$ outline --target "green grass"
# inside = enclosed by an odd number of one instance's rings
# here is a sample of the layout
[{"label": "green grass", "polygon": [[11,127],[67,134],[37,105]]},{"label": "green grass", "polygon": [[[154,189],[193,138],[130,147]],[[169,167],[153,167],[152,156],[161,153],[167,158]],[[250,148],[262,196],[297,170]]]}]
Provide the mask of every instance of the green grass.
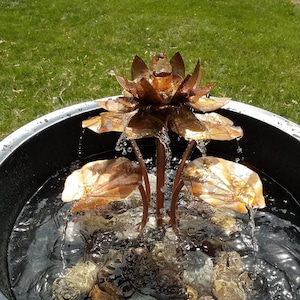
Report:
[{"label": "green grass", "polygon": [[294,121],[300,124],[300,7],[287,0],[184,0],[141,0],[137,1],[127,0],[45,0],[41,1],[33,0],[0,0],[0,140],[14,130],[39,116],[59,108],[80,102],[121,93],[121,88],[111,74],[112,69],[116,74],[129,76],[132,58],[138,53],[147,63],[156,52],[165,52],[171,57],[176,51],[180,51],[186,63],[187,71],[191,73],[198,58],[200,58],[205,72],[204,83],[217,82],[217,86],[213,91],[213,95],[225,96],[269,110]]}]

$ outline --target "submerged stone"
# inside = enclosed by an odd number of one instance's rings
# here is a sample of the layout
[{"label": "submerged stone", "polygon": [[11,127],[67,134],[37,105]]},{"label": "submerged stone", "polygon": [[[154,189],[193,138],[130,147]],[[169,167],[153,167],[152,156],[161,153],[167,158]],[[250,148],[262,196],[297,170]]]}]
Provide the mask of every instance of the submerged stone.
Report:
[{"label": "submerged stone", "polygon": [[53,286],[53,293],[57,300],[63,300],[67,299],[70,300],[74,300],[78,299],[82,295],[87,295],[92,288],[96,281],[97,275],[97,266],[91,262],[80,262],[71,268],[67,269],[65,276],[62,278],[58,278],[54,281]]},{"label": "submerged stone", "polygon": [[211,282],[211,278],[213,270],[213,263],[211,259],[207,255],[200,251],[190,251],[187,255],[183,257],[186,267],[183,273],[183,280],[197,291],[199,295],[210,295],[212,290]]},{"label": "submerged stone", "polygon": [[214,267],[212,279],[213,285],[213,292],[215,297],[219,300],[246,300],[246,294],[251,285],[251,280],[245,270],[245,266],[241,259],[240,255],[236,252],[221,252],[217,258],[216,263]]}]

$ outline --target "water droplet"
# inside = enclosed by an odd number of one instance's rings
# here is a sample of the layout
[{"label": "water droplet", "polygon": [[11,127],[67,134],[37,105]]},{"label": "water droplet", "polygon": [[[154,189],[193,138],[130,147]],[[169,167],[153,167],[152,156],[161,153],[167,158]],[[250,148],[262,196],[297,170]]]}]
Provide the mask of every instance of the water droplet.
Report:
[{"label": "water droplet", "polygon": [[87,129],[83,128],[80,135],[79,139],[78,148],[78,155],[79,159],[82,158],[82,152],[83,154],[82,148],[83,144],[83,140],[85,132],[85,130]]}]

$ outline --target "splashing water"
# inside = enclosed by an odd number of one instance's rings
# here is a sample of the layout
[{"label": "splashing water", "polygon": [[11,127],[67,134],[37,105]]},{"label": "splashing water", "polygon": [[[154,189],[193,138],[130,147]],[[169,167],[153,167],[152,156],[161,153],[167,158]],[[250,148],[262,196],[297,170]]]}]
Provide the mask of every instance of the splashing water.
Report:
[{"label": "splashing water", "polygon": [[172,152],[170,146],[171,140],[170,142],[170,137],[169,137],[167,129],[163,127],[161,131],[158,133],[157,137],[163,145],[165,149],[166,163],[166,169],[168,169],[170,168],[170,164],[172,157]]},{"label": "splashing water", "polygon": [[82,149],[83,141],[86,129],[84,128],[83,127],[81,133],[79,137],[78,150],[78,158],[81,159],[82,157]]},{"label": "splashing water", "polygon": [[168,173],[168,170],[170,170],[171,163],[172,157],[172,153],[170,145],[171,143],[170,138],[167,130],[164,126],[161,131],[157,134],[157,137],[162,145],[163,145],[165,152],[165,174],[164,179],[165,177],[165,182],[164,187],[161,188],[161,191],[167,196],[168,187],[170,184],[170,177]]},{"label": "splashing water", "polygon": [[[115,150],[119,152],[119,151],[123,151],[121,152],[123,156],[127,155],[128,149],[128,143],[125,133],[123,132],[120,136],[118,140],[117,141],[115,148]],[[132,150],[131,146],[130,149]]]},{"label": "splashing water", "polygon": [[236,153],[236,155],[235,162],[239,163],[243,161],[244,159],[243,154],[243,150],[241,146],[240,145],[239,141],[240,141],[242,137],[239,137],[235,139],[237,144]]},{"label": "splashing water", "polygon": [[205,157],[207,153],[207,150],[206,145],[210,142],[208,141],[203,140],[199,140],[197,141],[196,142],[196,146],[198,150],[199,150],[203,157]]}]

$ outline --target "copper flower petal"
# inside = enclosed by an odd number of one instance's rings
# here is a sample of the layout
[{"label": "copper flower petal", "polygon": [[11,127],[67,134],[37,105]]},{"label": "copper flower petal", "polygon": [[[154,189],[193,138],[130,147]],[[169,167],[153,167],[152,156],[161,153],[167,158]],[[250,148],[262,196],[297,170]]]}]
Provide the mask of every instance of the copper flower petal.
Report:
[{"label": "copper flower petal", "polygon": [[134,110],[138,107],[139,103],[133,98],[135,97],[119,97],[117,98],[112,98],[105,101],[101,100],[96,100],[97,105],[103,108],[108,111],[115,112],[130,112]]},{"label": "copper flower petal", "polygon": [[150,72],[147,66],[143,60],[138,56],[136,55],[132,63],[131,72],[131,76],[133,81],[137,81],[141,79],[143,77],[148,78],[150,74]]},{"label": "copper flower petal", "polygon": [[128,113],[106,112],[101,113],[99,116],[93,117],[82,122],[82,127],[84,128],[88,128],[93,131],[97,133],[101,133],[114,131],[119,132],[123,132],[131,117],[135,114],[136,114],[136,111],[135,111]]},{"label": "copper flower petal", "polygon": [[125,77],[119,76],[116,75],[116,78],[119,83],[123,88],[125,90],[129,91],[128,85],[128,81]]},{"label": "copper flower petal", "polygon": [[179,88],[178,89],[178,93],[182,95],[190,95],[192,92],[198,80],[200,72],[200,64],[199,60],[198,60],[193,73],[194,74],[190,75],[186,76],[186,77]]},{"label": "copper flower petal", "polygon": [[[187,101],[185,99],[190,94],[190,90],[187,88],[188,84],[185,84],[190,80],[191,76],[192,75],[187,75],[184,79],[179,85],[175,93],[170,102],[171,104],[175,104],[179,102],[183,102]],[[184,101],[182,100],[184,99]]]},{"label": "copper flower petal", "polygon": [[172,74],[168,74],[167,76],[154,76],[153,75],[151,84],[156,91],[159,92],[163,91],[170,90],[172,86],[171,85],[173,77]]},{"label": "copper flower petal", "polygon": [[136,189],[141,182],[142,177],[140,167],[136,164],[125,158],[116,158],[118,159],[94,161],[85,165],[80,169],[75,171],[67,178],[62,196],[62,200],[66,202],[78,200],[72,208],[71,212],[76,212],[95,207],[114,201],[125,199]]},{"label": "copper flower petal", "polygon": [[172,131],[183,137],[187,140],[205,140],[211,138],[207,129],[195,116],[191,110],[184,106],[182,106],[179,110],[174,109],[170,115],[168,124]]},{"label": "copper flower petal", "polygon": [[166,76],[152,76],[152,79],[151,84],[156,91],[158,92],[161,99],[161,104],[169,104],[173,99],[173,97],[181,82],[182,82],[182,78],[179,75],[175,74],[169,74]]},{"label": "copper flower petal", "polygon": [[150,70],[152,71],[154,75],[165,74],[171,74],[172,72],[172,67],[168,59],[167,55],[163,53],[158,53],[160,54],[156,54],[153,58],[150,66]]},{"label": "copper flower petal", "polygon": [[100,116],[97,116],[93,117],[83,121],[82,124],[82,128],[88,128],[93,131],[97,133],[98,133],[98,128],[101,127],[102,121],[102,117]]},{"label": "copper flower petal", "polygon": [[194,69],[192,76],[190,80],[190,84],[192,85],[191,89],[195,88],[199,83],[202,77],[202,71],[200,69],[200,61],[198,60]]},{"label": "copper flower petal", "polygon": [[200,71],[200,61],[198,60],[192,75],[186,77],[181,86],[179,89],[182,94],[190,95],[194,93],[194,90],[196,87],[200,82],[202,78],[203,73],[201,69]]},{"label": "copper flower petal", "polygon": [[162,102],[161,99],[160,95],[158,93],[148,81],[144,78],[143,78],[138,82],[136,84],[136,88],[139,100],[140,100],[140,103],[146,106],[153,104],[159,104]]},{"label": "copper flower petal", "polygon": [[200,83],[203,77],[203,70],[200,69],[197,77],[195,81],[194,88],[195,90],[197,87]]},{"label": "copper flower petal", "polygon": [[180,53],[178,52],[176,52],[172,58],[171,57],[170,63],[172,67],[172,74],[176,74],[183,78],[185,77],[185,67],[184,62]]},{"label": "copper flower petal", "polygon": [[193,90],[199,78],[201,72],[200,69],[200,64],[199,59],[195,67],[194,71],[192,75],[187,75],[180,85],[179,86],[171,101],[171,103],[175,103],[181,101],[182,99],[183,98],[188,97],[194,95],[194,91]]},{"label": "copper flower petal", "polygon": [[210,134],[210,138],[214,140],[231,140],[243,136],[243,131],[241,127],[237,126],[233,126],[233,122],[229,119],[222,116],[216,113],[208,113],[204,114],[195,114],[198,119],[203,123],[208,130]]},{"label": "copper flower petal", "polygon": [[221,207],[226,207],[240,213],[247,213],[247,206],[254,208],[261,208],[265,207],[265,201],[262,190],[262,184],[258,175],[247,167],[243,165],[219,158],[207,156],[199,158],[187,164],[182,174],[182,177],[190,193],[195,196],[214,206]]},{"label": "copper flower petal", "polygon": [[226,104],[232,99],[228,98],[222,98],[211,97],[207,98],[200,98],[196,101],[190,102],[192,101],[188,101],[187,104],[199,111],[206,112],[208,112],[216,110],[222,107]]},{"label": "copper flower petal", "polygon": [[153,112],[142,111],[133,116],[128,124],[125,131],[126,135],[129,139],[137,139],[151,137],[155,137],[161,130],[164,126],[165,125],[159,118],[155,116]]},{"label": "copper flower petal", "polygon": [[170,95],[172,92],[172,82],[173,78],[172,74],[170,74],[166,76],[154,76],[153,75],[151,84],[153,87],[158,93],[167,91]]},{"label": "copper flower petal", "polygon": [[126,92],[130,93],[129,98],[131,95],[138,98],[138,95],[136,89],[135,83],[133,82],[128,81],[127,79],[121,76],[116,76],[116,78],[119,83],[123,88]]},{"label": "copper flower petal", "polygon": [[206,85],[196,89],[193,89],[193,95],[188,98],[188,101],[191,103],[197,102],[199,99],[207,94],[211,91],[211,89],[215,87],[215,84],[213,83]]}]

